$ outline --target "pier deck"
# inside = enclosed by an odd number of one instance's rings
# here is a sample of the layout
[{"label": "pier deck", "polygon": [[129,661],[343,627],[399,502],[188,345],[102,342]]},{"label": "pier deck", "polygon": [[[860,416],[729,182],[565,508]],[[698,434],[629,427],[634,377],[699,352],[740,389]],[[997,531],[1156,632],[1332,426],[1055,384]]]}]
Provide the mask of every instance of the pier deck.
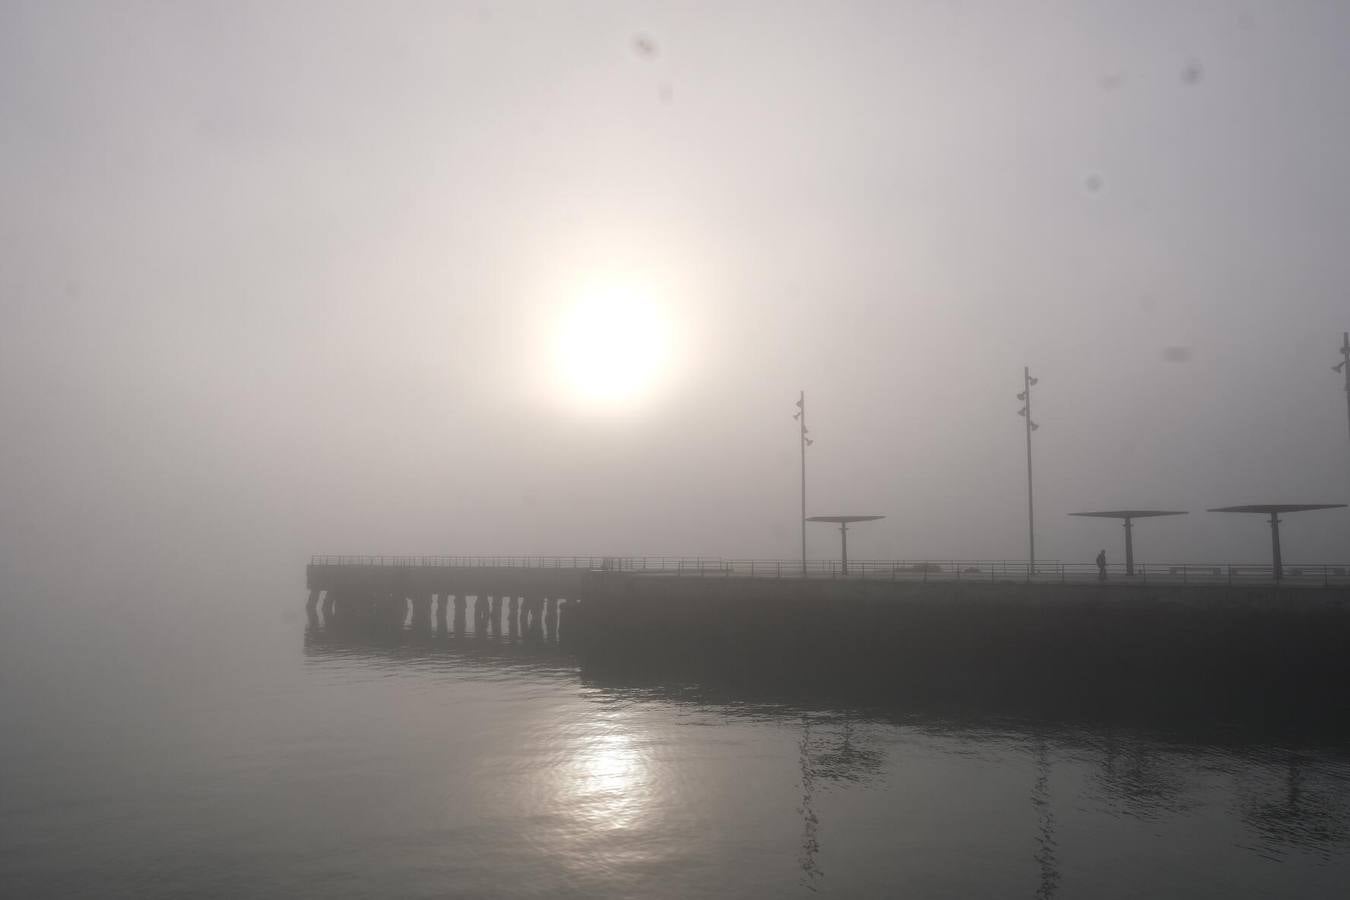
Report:
[{"label": "pier deck", "polygon": [[672,616],[716,615],[719,605],[744,607],[752,596],[785,606],[802,603],[836,613],[863,597],[866,604],[980,604],[1042,607],[1066,603],[1090,606],[1183,606],[1198,609],[1339,609],[1350,604],[1350,565],[1287,565],[1279,582],[1270,566],[1238,564],[1136,564],[1134,577],[1114,570],[1102,581],[1095,566],[1045,562],[1030,573],[1024,561],[854,561],[847,575],[832,561],[801,561],[647,557],[576,557],[314,557],[306,572],[310,611],[322,608],[326,615],[378,615],[404,621],[410,608],[414,622],[465,615],[469,597],[473,597],[475,622],[489,628],[510,614],[525,628],[559,616],[563,602],[605,607],[605,618],[623,618],[645,598],[662,598]]}]

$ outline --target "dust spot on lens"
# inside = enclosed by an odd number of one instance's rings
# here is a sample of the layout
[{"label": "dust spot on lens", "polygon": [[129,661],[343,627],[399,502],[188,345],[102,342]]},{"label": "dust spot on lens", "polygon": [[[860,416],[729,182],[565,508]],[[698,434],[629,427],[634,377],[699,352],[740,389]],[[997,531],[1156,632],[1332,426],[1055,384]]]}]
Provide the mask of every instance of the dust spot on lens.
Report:
[{"label": "dust spot on lens", "polygon": [[1163,351],[1163,358],[1166,362],[1173,363],[1187,363],[1191,361],[1193,354],[1192,348],[1185,346],[1168,346]]},{"label": "dust spot on lens", "polygon": [[641,57],[648,59],[654,58],[658,54],[658,49],[654,40],[649,36],[640,34],[634,37],[632,44],[635,53]]}]

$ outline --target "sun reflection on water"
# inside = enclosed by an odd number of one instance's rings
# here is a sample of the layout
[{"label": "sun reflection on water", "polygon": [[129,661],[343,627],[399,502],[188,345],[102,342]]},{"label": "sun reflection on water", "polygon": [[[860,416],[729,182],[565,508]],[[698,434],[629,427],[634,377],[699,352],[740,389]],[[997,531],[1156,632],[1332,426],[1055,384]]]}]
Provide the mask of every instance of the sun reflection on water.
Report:
[{"label": "sun reflection on water", "polygon": [[639,825],[650,806],[652,783],[650,763],[634,735],[625,731],[612,728],[579,736],[561,777],[564,802],[571,806],[575,815],[583,819],[588,829],[612,832],[629,829]]}]

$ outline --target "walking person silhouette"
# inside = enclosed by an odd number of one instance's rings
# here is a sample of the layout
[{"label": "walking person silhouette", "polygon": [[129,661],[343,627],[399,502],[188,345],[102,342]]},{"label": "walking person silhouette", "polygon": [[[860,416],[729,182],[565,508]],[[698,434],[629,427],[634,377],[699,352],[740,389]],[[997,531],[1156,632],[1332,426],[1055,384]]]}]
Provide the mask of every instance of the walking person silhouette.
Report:
[{"label": "walking person silhouette", "polygon": [[1098,580],[1103,582],[1107,579],[1106,566],[1106,556],[1103,548],[1096,557],[1096,564],[1098,568]]}]

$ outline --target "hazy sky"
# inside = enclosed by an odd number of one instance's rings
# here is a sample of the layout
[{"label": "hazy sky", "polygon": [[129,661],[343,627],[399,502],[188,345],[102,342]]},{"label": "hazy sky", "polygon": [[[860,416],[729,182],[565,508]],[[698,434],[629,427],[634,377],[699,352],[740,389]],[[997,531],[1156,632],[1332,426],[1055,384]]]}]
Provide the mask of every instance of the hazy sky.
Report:
[{"label": "hazy sky", "polygon": [[[1035,397],[1039,556],[1088,562],[1101,546],[1120,557],[1119,526],[1067,518],[1069,511],[1130,505],[1193,509],[1191,517],[1140,524],[1139,559],[1268,559],[1268,531],[1260,519],[1202,513],[1207,505],[1350,500],[1345,394],[1330,367],[1350,318],[1350,5],[1336,2],[1091,3],[34,3],[0,2],[0,548],[8,578],[37,575],[49,566],[154,580],[146,559],[197,572],[251,557],[298,568],[309,553],[629,553],[793,557],[798,546],[797,390],[808,391],[810,513],[885,513],[851,541],[856,557],[1018,557],[1025,553],[1025,455],[1017,394],[1024,364],[1041,378]],[[1350,559],[1350,510],[1289,517],[1285,553],[1294,560]],[[577,387],[595,377],[616,379],[621,402]],[[835,554],[837,534],[821,527],[812,554]]]}]

